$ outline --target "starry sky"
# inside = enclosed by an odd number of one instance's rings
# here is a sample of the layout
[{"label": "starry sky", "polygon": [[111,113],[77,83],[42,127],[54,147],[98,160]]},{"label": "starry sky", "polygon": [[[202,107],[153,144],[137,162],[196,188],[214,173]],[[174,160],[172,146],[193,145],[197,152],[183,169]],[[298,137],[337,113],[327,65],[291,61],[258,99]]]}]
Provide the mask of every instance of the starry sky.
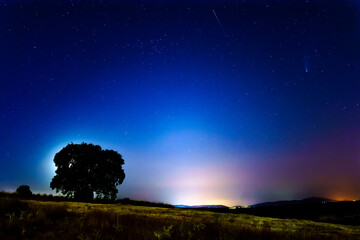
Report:
[{"label": "starry sky", "polygon": [[0,0],[0,190],[12,191],[22,184],[28,184],[35,193],[53,193],[48,185],[55,174],[54,155],[69,143],[95,143],[106,149],[113,149],[124,155],[126,179],[119,189],[118,197],[178,204],[210,204],[245,205],[259,202],[320,196],[336,199],[360,199],[360,0],[290,0],[164,1],[146,0],[142,1],[34,0]]}]

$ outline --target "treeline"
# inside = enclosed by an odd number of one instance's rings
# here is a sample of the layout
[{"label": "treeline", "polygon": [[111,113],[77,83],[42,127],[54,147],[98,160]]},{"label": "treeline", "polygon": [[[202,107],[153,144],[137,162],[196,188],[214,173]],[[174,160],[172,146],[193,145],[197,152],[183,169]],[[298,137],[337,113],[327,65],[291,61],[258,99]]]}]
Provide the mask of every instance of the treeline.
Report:
[{"label": "treeline", "polygon": [[[33,200],[44,201],[67,202],[80,202],[71,198],[64,196],[48,194],[32,194],[34,193],[29,194],[29,193],[25,194],[17,191],[16,192],[12,192],[0,191],[0,197],[4,197],[22,199]],[[174,205],[158,202],[151,202],[147,201],[133,200],[129,198],[118,199],[114,200],[110,200],[96,199],[96,198],[90,203],[109,204],[125,204],[137,206],[159,207],[166,208],[174,208]]]},{"label": "treeline", "polygon": [[137,206],[142,206],[155,207],[170,208],[174,208],[174,206],[170,204],[163,203],[157,202],[141,201],[137,200],[133,200],[128,198],[123,198],[125,199],[119,199],[115,200],[115,203],[124,204],[132,205]]},{"label": "treeline", "polygon": [[16,192],[12,192],[0,191],[0,197],[17,198],[32,200],[47,201],[58,201],[56,202],[65,201],[71,201],[71,199],[67,197],[63,196],[58,196],[50,194],[33,194],[26,196],[21,195]]}]

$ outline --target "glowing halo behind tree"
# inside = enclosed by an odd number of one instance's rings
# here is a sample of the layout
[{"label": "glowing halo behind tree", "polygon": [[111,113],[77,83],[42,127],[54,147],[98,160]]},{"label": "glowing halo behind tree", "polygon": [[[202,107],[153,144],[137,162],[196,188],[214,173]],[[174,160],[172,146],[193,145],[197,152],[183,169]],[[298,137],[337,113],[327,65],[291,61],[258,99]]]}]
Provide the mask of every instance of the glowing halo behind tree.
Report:
[{"label": "glowing halo behind tree", "polygon": [[124,171],[122,167],[124,160],[120,154],[112,150],[103,150],[100,146],[86,143],[78,144],[69,144],[57,153],[54,158],[54,162],[56,167],[56,173],[49,186],[56,191],[80,201],[92,201],[95,192],[97,198],[104,199],[114,200],[118,191],[116,187],[122,183],[125,177]]}]

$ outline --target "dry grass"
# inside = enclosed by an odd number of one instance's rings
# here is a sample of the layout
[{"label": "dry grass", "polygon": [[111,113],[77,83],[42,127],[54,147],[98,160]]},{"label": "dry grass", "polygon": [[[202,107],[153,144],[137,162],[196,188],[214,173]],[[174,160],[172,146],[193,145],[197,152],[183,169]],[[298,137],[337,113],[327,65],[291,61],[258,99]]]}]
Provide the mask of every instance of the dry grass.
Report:
[{"label": "dry grass", "polygon": [[24,201],[8,198],[0,198],[0,239],[93,239],[205,239],[292,239],[360,239],[360,229],[357,227],[323,223],[316,223],[311,221],[301,220],[279,219],[253,216],[244,214],[214,213],[210,212],[182,209],[147,207],[117,204],[99,204],[64,202],[46,202],[30,200]]}]

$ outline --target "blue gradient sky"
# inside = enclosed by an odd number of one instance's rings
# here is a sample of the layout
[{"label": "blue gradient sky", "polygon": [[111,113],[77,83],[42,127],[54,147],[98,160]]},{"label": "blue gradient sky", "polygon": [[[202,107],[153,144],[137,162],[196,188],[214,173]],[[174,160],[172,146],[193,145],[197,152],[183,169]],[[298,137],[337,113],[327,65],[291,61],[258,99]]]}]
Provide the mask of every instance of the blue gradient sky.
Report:
[{"label": "blue gradient sky", "polygon": [[176,204],[212,204],[243,205],[265,201],[320,196],[339,199],[360,199],[360,81],[359,70],[360,10],[357,1],[260,1],[170,1],[57,1],[0,1],[0,189],[11,190],[22,184],[28,184],[34,192],[50,192],[49,184],[54,174],[53,155],[68,143],[90,142],[119,152],[124,156],[126,177],[117,196]]}]

